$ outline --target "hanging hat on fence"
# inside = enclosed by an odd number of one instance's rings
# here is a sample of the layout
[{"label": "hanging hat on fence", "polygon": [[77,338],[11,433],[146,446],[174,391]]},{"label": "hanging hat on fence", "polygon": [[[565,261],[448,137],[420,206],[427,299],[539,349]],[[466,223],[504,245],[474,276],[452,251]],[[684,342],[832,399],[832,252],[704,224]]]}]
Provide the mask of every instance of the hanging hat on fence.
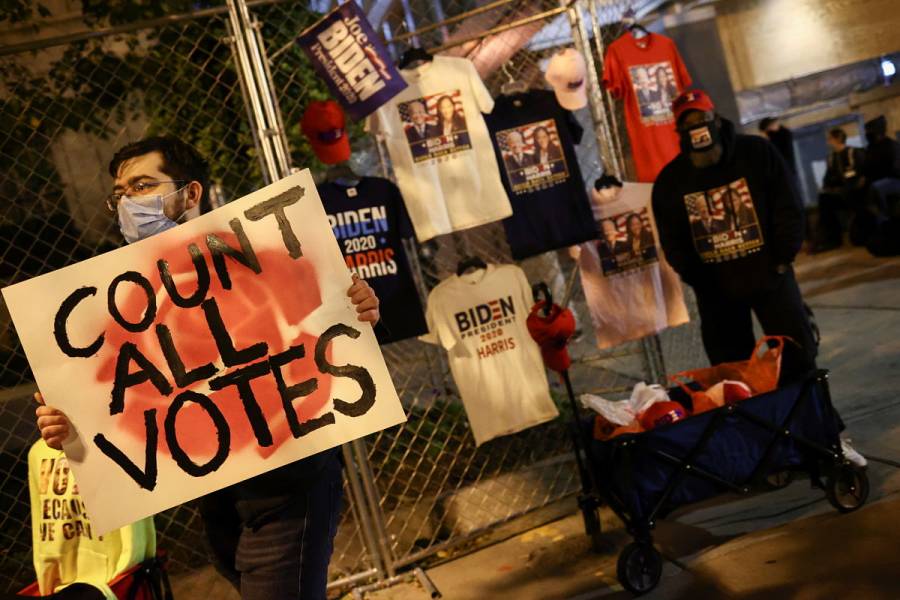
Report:
[{"label": "hanging hat on fence", "polygon": [[351,152],[349,138],[345,127],[346,123],[344,113],[339,104],[333,100],[311,102],[307,107],[302,117],[301,126],[302,131],[309,141],[315,154],[323,163],[331,165],[336,164],[349,160]]},{"label": "hanging hat on fence", "polygon": [[587,72],[584,58],[579,52],[572,48],[568,48],[555,54],[550,60],[545,73],[545,79],[553,88],[559,105],[568,110],[576,110],[587,106],[586,78]]},{"label": "hanging hat on fence", "polygon": [[574,333],[576,328],[574,316],[570,309],[562,309],[558,304],[552,304],[548,315],[544,313],[545,301],[539,301],[533,307],[526,321],[529,332],[540,348],[543,360],[550,369],[559,372],[567,370],[571,364],[571,359],[568,352],[567,343]]}]

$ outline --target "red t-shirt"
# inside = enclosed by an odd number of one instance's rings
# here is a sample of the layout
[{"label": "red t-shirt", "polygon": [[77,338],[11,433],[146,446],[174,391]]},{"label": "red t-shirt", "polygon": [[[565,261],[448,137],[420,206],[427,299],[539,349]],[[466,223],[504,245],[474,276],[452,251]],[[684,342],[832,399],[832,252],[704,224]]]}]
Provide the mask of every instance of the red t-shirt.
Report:
[{"label": "red t-shirt", "polygon": [[615,98],[623,99],[625,103],[625,117],[637,173],[637,180],[641,182],[653,182],[662,168],[680,152],[679,139],[675,129],[671,103],[692,82],[674,42],[666,36],[651,33],[637,41],[631,34],[623,35],[610,45],[605,57],[603,84]]}]

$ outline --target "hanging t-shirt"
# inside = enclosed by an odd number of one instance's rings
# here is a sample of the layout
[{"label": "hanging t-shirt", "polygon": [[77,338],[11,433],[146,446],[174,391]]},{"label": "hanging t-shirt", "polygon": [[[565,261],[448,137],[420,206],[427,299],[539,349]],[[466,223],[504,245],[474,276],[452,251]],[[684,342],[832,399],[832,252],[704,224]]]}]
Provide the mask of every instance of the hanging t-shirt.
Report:
[{"label": "hanging t-shirt", "polygon": [[581,244],[578,261],[585,298],[595,330],[598,347],[603,349],[659,332],[666,328],[688,322],[689,318],[679,277],[665,260],[659,242],[651,204],[652,184],[625,183],[623,188],[611,188],[613,196],[604,202],[596,193],[593,200],[594,215],[601,233],[599,240]]},{"label": "hanging t-shirt", "polygon": [[414,69],[401,71],[409,86],[367,119],[367,129],[384,137],[397,180],[419,241],[424,241],[440,235],[473,227],[508,217],[512,212],[509,201],[503,189],[498,168],[482,113],[492,112],[494,102],[471,61],[460,58],[438,56]]},{"label": "hanging t-shirt", "polygon": [[604,63],[603,83],[613,96],[624,101],[625,118],[638,180],[642,182],[653,182],[661,169],[680,152],[679,138],[675,130],[674,118],[671,107],[672,101],[686,88],[691,85],[691,79],[674,42],[668,37],[653,32],[637,40],[630,34],[622,35],[608,47]]},{"label": "hanging t-shirt", "polygon": [[156,536],[153,516],[99,536],[93,527],[65,455],[62,451],[52,449],[42,440],[37,440],[28,452],[29,494],[30,499],[34,566],[41,595],[48,596],[63,587],[78,582],[89,584],[96,588],[109,600],[116,600],[116,595],[106,584],[120,574],[156,554]]},{"label": "hanging t-shirt", "polygon": [[513,207],[513,215],[503,221],[513,258],[518,260],[596,238],[597,233],[573,145],[579,143],[584,131],[572,113],[560,107],[553,92],[535,89],[526,93],[497,97],[493,112],[485,118],[492,137],[497,158],[503,172],[503,182]]},{"label": "hanging t-shirt", "polygon": [[402,240],[412,237],[412,229],[399,191],[393,183],[383,178],[363,177],[354,185],[344,185],[334,182],[319,184],[318,190],[330,224],[349,269],[372,287],[380,301],[381,319],[375,327],[375,333],[380,345],[420,335],[427,332],[423,311]]},{"label": "hanging t-shirt", "polygon": [[448,351],[451,371],[461,396],[477,445],[499,436],[514,433],[555,418],[559,413],[550,396],[546,373],[539,349],[527,330],[526,321],[533,302],[530,287],[522,270],[514,265],[488,265],[486,269],[447,278],[430,292],[426,314],[430,333],[420,339],[441,345]]}]

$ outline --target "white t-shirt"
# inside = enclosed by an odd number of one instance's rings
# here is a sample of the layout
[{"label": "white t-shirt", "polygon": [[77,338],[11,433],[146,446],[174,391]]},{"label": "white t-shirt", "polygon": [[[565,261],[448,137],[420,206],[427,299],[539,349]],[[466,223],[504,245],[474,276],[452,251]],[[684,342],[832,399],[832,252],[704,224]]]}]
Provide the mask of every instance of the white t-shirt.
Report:
[{"label": "white t-shirt", "polygon": [[538,347],[527,330],[526,320],[533,303],[530,288],[523,271],[515,265],[489,265],[486,269],[447,278],[430,291],[426,313],[429,333],[420,338],[424,341],[441,345],[448,351],[451,371],[460,393],[477,445],[499,436],[514,433],[555,418],[559,413],[550,396],[546,373]]},{"label": "white t-shirt", "polygon": [[473,227],[505,218],[513,213],[502,184],[493,148],[482,113],[491,113],[494,102],[471,61],[461,58],[436,56],[432,61],[401,73],[409,86],[368,118],[366,126],[370,132],[382,135],[386,143],[400,189],[419,241],[424,241],[440,235]]},{"label": "white t-shirt", "polygon": [[602,201],[593,193],[592,206],[601,237],[597,240],[581,244],[578,261],[583,288],[595,331],[599,348],[606,348],[659,332],[666,328],[686,323],[689,319],[679,278],[663,256],[651,205],[652,183],[626,183],[614,197]]}]

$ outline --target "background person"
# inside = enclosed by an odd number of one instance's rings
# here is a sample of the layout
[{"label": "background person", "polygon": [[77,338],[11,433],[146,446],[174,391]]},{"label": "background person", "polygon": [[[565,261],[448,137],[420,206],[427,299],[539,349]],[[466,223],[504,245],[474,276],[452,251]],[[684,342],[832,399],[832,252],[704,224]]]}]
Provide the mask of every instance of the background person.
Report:
[{"label": "background person", "polygon": [[819,226],[818,239],[812,250],[817,253],[840,247],[843,242],[843,228],[840,217],[840,212],[845,211],[851,213],[854,220],[860,219],[858,214],[864,207],[864,179],[862,174],[865,163],[865,150],[846,145],[847,135],[843,129],[837,127],[830,130],[826,136],[826,141],[831,150],[827,159],[827,169],[823,179],[822,188],[818,198],[818,212]]},{"label": "background person", "polygon": [[[243,481],[208,495],[201,500],[201,514],[219,571],[239,589],[243,600],[322,600],[326,598],[327,570],[333,548],[342,497],[342,475],[338,448],[333,448]],[[207,163],[193,147],[174,137],[151,137],[123,147],[112,158],[108,169],[115,181],[107,206],[117,211],[120,228],[129,243],[177,226],[197,205],[208,206],[209,174]],[[60,449],[71,431],[70,422],[61,411],[45,405],[38,392],[35,397],[40,404],[36,411],[41,436],[51,448]],[[374,324],[379,319],[378,300],[371,288],[362,280],[356,278],[347,293],[355,307],[360,321]]]},{"label": "background person", "polygon": [[[703,344],[711,365],[746,360],[755,348],[752,315],[756,316],[766,335],[790,337],[794,342],[784,344],[780,384],[804,377],[816,368],[817,342],[791,265],[804,240],[803,205],[793,177],[783,159],[771,143],[759,137],[738,134],[730,121],[716,114],[713,103],[704,91],[692,90],[683,93],[672,105],[681,142],[681,153],[663,168],[653,187],[652,204],[664,254],[679,276],[694,289],[697,300]],[[747,191],[762,230],[762,238],[754,241],[749,252],[728,246],[702,256],[695,246],[687,214],[686,199],[746,181]],[[845,456],[852,462],[864,467],[866,460],[843,441]]]},{"label": "background person", "polygon": [[759,124],[759,129],[776,148],[784,160],[791,173],[797,174],[792,131],[784,126],[777,117],[766,117],[761,120]]},{"label": "background person", "polygon": [[900,143],[887,135],[887,119],[882,115],[865,123],[865,133],[867,144],[863,173],[866,184],[869,188],[869,205],[874,208],[879,221],[895,215],[900,198]]}]

